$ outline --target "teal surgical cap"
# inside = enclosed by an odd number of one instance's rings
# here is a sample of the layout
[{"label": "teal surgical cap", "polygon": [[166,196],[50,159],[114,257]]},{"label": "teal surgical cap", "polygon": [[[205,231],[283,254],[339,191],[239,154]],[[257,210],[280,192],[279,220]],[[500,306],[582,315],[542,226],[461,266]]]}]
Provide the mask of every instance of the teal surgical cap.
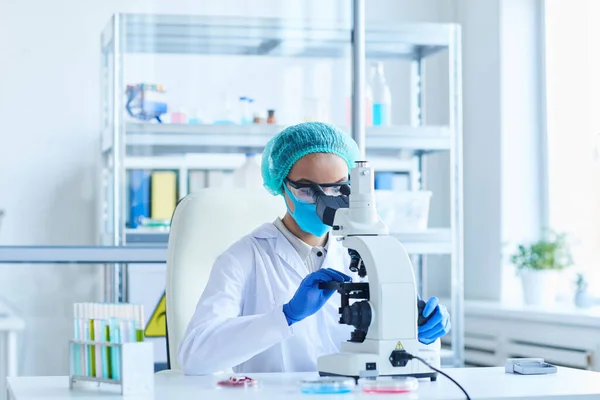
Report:
[{"label": "teal surgical cap", "polygon": [[353,168],[355,163],[360,157],[360,152],[356,143],[349,135],[336,127],[325,123],[317,122],[308,122],[288,127],[271,139],[267,144],[262,157],[262,175],[265,188],[274,195],[282,194],[283,182],[296,162],[305,155],[313,153],[331,153],[340,156],[347,164],[349,169]]}]

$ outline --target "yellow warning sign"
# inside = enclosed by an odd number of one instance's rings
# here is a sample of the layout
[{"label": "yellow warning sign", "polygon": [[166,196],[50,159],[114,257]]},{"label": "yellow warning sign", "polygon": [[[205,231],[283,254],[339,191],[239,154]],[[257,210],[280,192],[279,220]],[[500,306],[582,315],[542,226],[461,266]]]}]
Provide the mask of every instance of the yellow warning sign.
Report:
[{"label": "yellow warning sign", "polygon": [[166,337],[166,293],[163,294],[154,311],[146,327],[145,332],[146,337]]},{"label": "yellow warning sign", "polygon": [[394,349],[397,350],[404,350],[404,348],[400,341],[397,344],[396,348]]}]

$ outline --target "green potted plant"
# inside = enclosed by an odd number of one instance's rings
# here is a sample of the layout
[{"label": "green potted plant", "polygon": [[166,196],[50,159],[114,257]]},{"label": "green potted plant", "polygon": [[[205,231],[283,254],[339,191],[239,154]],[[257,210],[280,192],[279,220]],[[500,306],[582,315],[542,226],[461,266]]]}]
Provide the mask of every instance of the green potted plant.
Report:
[{"label": "green potted plant", "polygon": [[522,281],[524,298],[526,304],[531,305],[552,305],[555,299],[558,282],[558,272],[563,270],[573,264],[572,256],[570,250],[565,234],[548,233],[544,238],[527,245],[522,244],[518,246],[517,250],[511,257],[511,261],[516,267]]}]

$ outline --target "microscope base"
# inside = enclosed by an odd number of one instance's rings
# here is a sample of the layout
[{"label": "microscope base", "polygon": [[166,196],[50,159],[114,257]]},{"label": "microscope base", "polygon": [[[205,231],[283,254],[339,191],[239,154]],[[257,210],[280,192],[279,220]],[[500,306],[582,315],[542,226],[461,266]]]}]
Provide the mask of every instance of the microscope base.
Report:
[{"label": "microscope base", "polygon": [[[317,369],[321,376],[342,376],[358,378],[377,377],[375,376],[388,377],[405,377],[428,378],[435,382],[437,376],[437,372],[431,369],[426,365],[415,359],[410,360],[403,366],[394,366],[390,361],[390,353],[354,353],[340,352],[342,353],[331,354],[319,357],[317,361]],[[429,348],[415,352],[428,363],[434,367],[439,369],[439,352],[433,348]]]}]

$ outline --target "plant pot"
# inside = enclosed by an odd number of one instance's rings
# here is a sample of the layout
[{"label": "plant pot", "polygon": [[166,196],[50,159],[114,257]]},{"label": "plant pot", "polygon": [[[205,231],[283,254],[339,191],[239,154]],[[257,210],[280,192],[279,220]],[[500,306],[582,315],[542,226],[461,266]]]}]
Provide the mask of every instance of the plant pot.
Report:
[{"label": "plant pot", "polygon": [[575,303],[577,307],[582,308],[587,308],[592,306],[593,304],[593,300],[592,298],[587,292],[583,291],[577,291],[575,295]]},{"label": "plant pot", "polygon": [[558,283],[558,273],[554,270],[523,270],[520,272],[521,277],[525,304],[535,306],[552,306],[555,302]]}]

